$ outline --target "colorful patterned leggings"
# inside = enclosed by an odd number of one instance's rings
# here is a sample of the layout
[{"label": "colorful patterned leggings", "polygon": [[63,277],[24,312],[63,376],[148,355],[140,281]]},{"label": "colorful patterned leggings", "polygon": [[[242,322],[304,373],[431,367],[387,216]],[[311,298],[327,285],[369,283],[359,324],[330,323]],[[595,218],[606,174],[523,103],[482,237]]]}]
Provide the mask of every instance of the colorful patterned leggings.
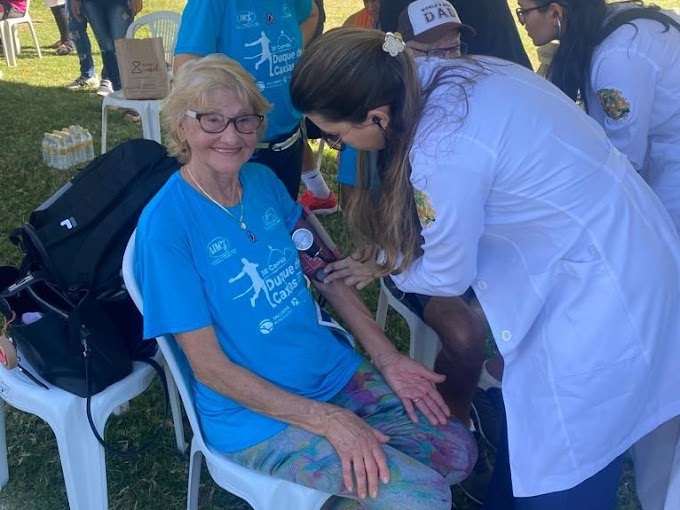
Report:
[{"label": "colorful patterned leggings", "polygon": [[292,425],[270,438],[247,449],[227,454],[234,461],[253,469],[325,492],[337,495],[325,508],[358,508],[374,510],[451,510],[450,486],[464,479],[471,471],[478,455],[472,434],[459,422],[452,419],[446,426],[433,426],[422,416],[419,424],[412,423],[398,398],[391,390],[377,370],[365,360],[348,383],[329,403],[352,411],[372,426],[391,438],[384,448],[390,472],[390,483],[380,485],[378,498],[360,500],[357,495],[346,490],[343,483],[340,460],[330,441]]}]

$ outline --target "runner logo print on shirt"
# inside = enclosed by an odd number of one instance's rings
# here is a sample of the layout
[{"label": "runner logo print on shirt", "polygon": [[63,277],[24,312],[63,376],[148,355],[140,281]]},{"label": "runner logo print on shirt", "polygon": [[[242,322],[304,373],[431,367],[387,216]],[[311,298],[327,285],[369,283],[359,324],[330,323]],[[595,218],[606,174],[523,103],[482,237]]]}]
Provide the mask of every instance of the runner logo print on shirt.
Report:
[{"label": "runner logo print on shirt", "polygon": [[[289,248],[282,250],[269,246],[270,253],[265,268],[243,256],[240,261],[241,269],[236,275],[228,279],[228,284],[239,285],[246,288],[235,296],[233,300],[248,299],[251,307],[266,305],[273,309],[281,307],[287,308],[291,305],[295,306],[299,302],[293,295],[299,290],[300,284],[299,274],[300,270],[300,264],[299,257],[296,251]],[[278,313],[276,318],[283,319],[292,312]]]},{"label": "runner logo print on shirt", "polygon": [[275,86],[279,86],[288,82],[287,77],[292,71],[295,63],[301,54],[301,49],[296,49],[295,40],[290,38],[282,29],[275,41],[271,40],[264,31],[260,31],[260,36],[256,40],[244,44],[245,48],[255,47],[259,50],[258,54],[245,56],[244,59],[249,60],[256,60],[254,67],[256,73],[263,64],[266,70],[268,68],[270,80],[266,82],[258,81],[258,85],[261,90]]}]

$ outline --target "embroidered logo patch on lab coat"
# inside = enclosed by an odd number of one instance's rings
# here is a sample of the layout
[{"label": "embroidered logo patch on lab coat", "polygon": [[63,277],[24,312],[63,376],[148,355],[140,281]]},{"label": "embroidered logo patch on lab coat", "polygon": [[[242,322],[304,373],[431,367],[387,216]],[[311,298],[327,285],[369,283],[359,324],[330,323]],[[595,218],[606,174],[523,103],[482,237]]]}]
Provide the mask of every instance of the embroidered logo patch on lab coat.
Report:
[{"label": "embroidered logo patch on lab coat", "polygon": [[606,115],[612,119],[617,121],[626,118],[630,112],[630,103],[625,99],[620,91],[616,89],[602,89],[597,92],[601,105]]},{"label": "embroidered logo patch on lab coat", "polygon": [[430,203],[428,195],[423,192],[418,190],[414,190],[414,197],[418,215],[422,228],[427,228],[436,221],[436,213],[431,204]]}]

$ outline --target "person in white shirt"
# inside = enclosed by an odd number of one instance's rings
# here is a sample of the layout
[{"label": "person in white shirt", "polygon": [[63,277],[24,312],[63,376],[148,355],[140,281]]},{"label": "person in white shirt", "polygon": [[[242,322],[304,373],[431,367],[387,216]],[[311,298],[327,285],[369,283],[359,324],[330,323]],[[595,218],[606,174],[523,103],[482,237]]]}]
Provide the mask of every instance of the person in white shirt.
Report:
[{"label": "person in white shirt", "polygon": [[[446,381],[437,387],[454,415],[468,426],[474,424],[480,435],[495,447],[499,433],[500,405],[495,408],[480,399],[489,400],[489,396],[477,388],[481,373],[491,379],[495,388],[500,388],[500,381],[491,375],[489,367],[501,367],[494,375],[502,375],[502,358],[496,356],[488,364],[484,362],[486,339],[484,321],[468,304],[474,295],[471,289],[459,297],[434,297],[399,291],[387,276],[384,281],[389,291],[436,332],[442,344],[442,349],[435,360],[434,370],[446,376]],[[461,40],[462,33],[475,35],[475,28],[462,22],[454,6],[446,0],[417,0],[408,4],[399,17],[398,31],[416,58],[457,58],[466,53],[466,45]],[[346,275],[345,282],[354,285],[359,290],[375,279],[368,268],[364,268],[359,255],[352,255],[329,265],[335,276]],[[338,175],[342,183],[342,196],[345,206],[351,200],[359,162],[357,151],[347,146],[340,154]],[[366,159],[372,176],[377,172],[373,156]],[[477,407],[473,410],[473,398]]]},{"label": "person in white shirt", "polygon": [[540,46],[558,38],[560,43],[547,77],[573,99],[580,93],[588,112],[605,130],[615,146],[626,155],[667,207],[676,225],[680,230],[680,16],[654,7],[644,7],[641,2],[620,2],[606,5],[605,0],[562,0],[555,2],[540,0],[519,0],[518,17],[535,44]]},{"label": "person in white shirt", "polygon": [[415,60],[398,35],[355,29],[329,31],[302,56],[293,74],[290,91],[294,106],[327,133],[360,150],[378,150],[378,186],[374,190],[360,182],[348,218],[353,237],[379,275],[390,274],[401,290],[436,296],[458,296],[473,286],[506,363],[502,390],[506,405],[509,458],[499,449],[494,477],[484,508],[508,510],[573,508],[613,510],[625,451],[652,430],[680,414],[680,341],[680,240],[665,207],[606,136],[603,129],[549,82],[519,66],[488,57],[446,60]]}]

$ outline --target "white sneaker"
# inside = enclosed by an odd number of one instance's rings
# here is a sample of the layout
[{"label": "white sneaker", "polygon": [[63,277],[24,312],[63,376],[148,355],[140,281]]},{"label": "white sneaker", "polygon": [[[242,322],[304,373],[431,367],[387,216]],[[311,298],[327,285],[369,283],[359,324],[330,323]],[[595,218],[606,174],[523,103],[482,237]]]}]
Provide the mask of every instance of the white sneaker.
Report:
[{"label": "white sneaker", "polygon": [[105,97],[114,92],[112,88],[112,84],[110,80],[106,79],[102,80],[98,88],[96,93],[101,97]]},{"label": "white sneaker", "polygon": [[80,76],[75,80],[65,86],[66,89],[71,90],[76,90],[82,88],[96,88],[100,86],[100,82],[96,75],[89,78],[85,76]]}]

